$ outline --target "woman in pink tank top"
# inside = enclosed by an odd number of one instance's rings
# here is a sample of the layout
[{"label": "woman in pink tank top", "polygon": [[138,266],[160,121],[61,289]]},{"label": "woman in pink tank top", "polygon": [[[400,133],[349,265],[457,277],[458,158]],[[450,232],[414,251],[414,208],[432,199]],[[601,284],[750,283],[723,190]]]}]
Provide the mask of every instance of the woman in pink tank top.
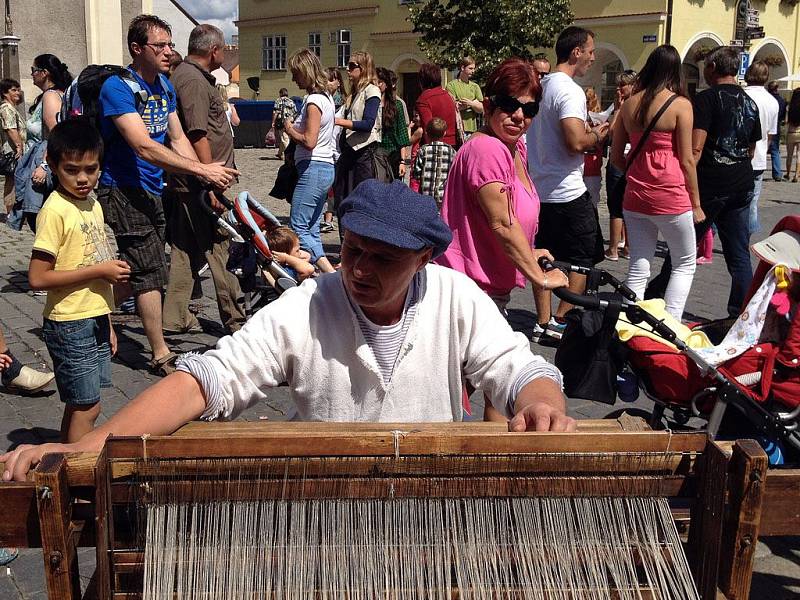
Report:
[{"label": "woman in pink tank top", "polygon": [[[614,125],[611,163],[620,170],[625,168],[624,148],[627,143],[631,144],[623,209],[630,249],[630,264],[626,284],[642,299],[650,274],[650,264],[655,254],[659,233],[668,245],[673,268],[664,298],[667,311],[677,319],[681,319],[695,271],[696,247],[694,224],[705,219],[700,203],[695,164],[691,143],[693,124],[692,106],[682,90],[681,77],[681,58],[673,46],[661,45],[653,51],[638,76],[632,96],[623,105]],[[660,116],[639,150],[635,152],[646,130],[663,106],[667,109]],[[666,105],[673,96],[677,96],[670,104]]]}]

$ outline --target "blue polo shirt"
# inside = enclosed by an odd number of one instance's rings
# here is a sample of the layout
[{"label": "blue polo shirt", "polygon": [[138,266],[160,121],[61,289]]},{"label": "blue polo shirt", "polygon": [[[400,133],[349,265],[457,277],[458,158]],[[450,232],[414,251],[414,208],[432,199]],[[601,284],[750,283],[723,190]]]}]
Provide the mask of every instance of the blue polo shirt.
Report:
[{"label": "blue polo shirt", "polygon": [[[102,86],[99,99],[100,129],[105,144],[105,148],[100,185],[110,187],[128,187],[141,188],[150,193],[160,196],[162,191],[163,169],[139,158],[120,134],[110,117],[131,113],[138,113],[136,101],[129,85],[118,76],[112,76],[107,79]],[[130,69],[134,77],[149,95],[141,115],[151,138],[160,144],[164,144],[167,136],[169,114],[176,111],[175,90],[165,78],[166,89],[162,88],[162,77],[157,77],[151,85]]]}]

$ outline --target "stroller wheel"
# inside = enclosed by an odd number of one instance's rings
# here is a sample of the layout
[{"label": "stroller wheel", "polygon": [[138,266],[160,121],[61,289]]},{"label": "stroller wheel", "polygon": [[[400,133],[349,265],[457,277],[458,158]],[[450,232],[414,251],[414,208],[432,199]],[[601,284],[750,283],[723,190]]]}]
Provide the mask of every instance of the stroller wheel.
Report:
[{"label": "stroller wheel", "polygon": [[677,425],[683,426],[687,424],[692,415],[691,415],[690,411],[686,410],[678,409],[673,409],[673,419]]}]

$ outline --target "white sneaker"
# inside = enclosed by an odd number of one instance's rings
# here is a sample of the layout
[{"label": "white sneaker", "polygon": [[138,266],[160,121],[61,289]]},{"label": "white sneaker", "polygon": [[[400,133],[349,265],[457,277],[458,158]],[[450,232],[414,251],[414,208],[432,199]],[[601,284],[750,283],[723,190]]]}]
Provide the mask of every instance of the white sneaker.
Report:
[{"label": "white sneaker", "polygon": [[6,388],[31,393],[40,391],[54,380],[54,373],[50,372],[43,372],[37,371],[27,366],[22,366],[21,370],[19,375],[8,383]]},{"label": "white sneaker", "polygon": [[544,326],[538,323],[535,324],[532,335],[532,341],[536,342],[540,342],[544,337],[548,337],[557,340],[561,339],[566,326],[566,324],[557,322],[552,316],[548,323]]}]

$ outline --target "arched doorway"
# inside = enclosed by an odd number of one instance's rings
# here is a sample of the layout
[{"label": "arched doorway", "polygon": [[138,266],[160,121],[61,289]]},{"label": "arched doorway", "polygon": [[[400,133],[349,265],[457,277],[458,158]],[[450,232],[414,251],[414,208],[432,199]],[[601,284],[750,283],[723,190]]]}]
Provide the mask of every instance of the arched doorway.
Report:
[{"label": "arched doorway", "polygon": [[411,112],[421,91],[419,86],[418,75],[419,68],[424,60],[412,54],[406,54],[397,57],[392,63],[390,67],[398,76],[397,95],[403,99]]},{"label": "arched doorway", "polygon": [[629,67],[628,61],[622,50],[612,44],[597,42],[595,52],[595,62],[585,76],[574,80],[584,88],[592,86],[600,99],[600,104],[604,110],[615,101],[616,79],[618,74]]},{"label": "arched doorway", "polygon": [[769,80],[777,80],[788,75],[792,72],[792,67],[785,49],[780,41],[773,39],[767,38],[758,46],[751,58],[751,63],[757,60],[765,62],[769,67]]},{"label": "arched doorway", "polygon": [[707,84],[704,79],[702,74],[704,63],[704,57],[712,50],[723,45],[723,41],[715,34],[708,32],[704,32],[694,37],[687,45],[683,53],[683,74],[688,92],[691,98],[697,92],[706,88]]}]

